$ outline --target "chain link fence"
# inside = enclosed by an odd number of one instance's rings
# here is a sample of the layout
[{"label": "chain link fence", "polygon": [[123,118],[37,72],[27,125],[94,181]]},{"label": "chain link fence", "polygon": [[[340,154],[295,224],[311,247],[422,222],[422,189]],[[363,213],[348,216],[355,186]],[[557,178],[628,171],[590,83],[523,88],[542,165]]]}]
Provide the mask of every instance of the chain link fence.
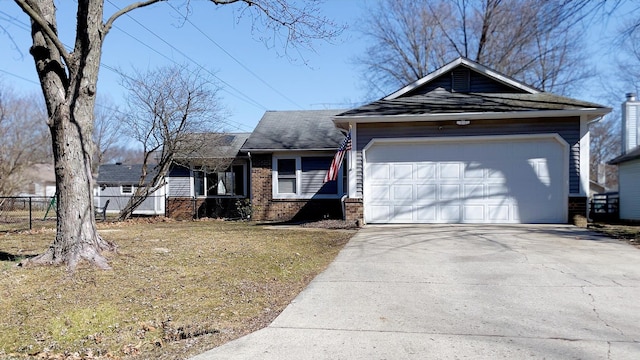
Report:
[{"label": "chain link fence", "polygon": [[55,225],[56,217],[56,211],[55,198],[51,197],[33,196],[18,196],[16,197],[0,197],[0,232],[30,230],[35,227]]}]

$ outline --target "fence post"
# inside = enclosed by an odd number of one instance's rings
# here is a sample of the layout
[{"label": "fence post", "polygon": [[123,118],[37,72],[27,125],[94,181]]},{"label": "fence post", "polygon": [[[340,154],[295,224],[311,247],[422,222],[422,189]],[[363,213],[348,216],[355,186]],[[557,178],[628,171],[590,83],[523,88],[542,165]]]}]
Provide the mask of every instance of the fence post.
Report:
[{"label": "fence post", "polygon": [[29,230],[32,230],[32,197],[29,197]]}]

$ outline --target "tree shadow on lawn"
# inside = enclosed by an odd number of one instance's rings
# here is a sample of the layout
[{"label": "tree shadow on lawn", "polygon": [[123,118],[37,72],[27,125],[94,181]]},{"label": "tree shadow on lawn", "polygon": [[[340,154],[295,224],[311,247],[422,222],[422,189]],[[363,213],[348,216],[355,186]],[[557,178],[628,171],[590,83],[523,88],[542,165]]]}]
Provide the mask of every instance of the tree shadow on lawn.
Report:
[{"label": "tree shadow on lawn", "polygon": [[17,262],[22,260],[25,259],[37,256],[37,254],[23,254],[17,255],[9,253],[2,251],[0,251],[0,261],[3,262]]}]

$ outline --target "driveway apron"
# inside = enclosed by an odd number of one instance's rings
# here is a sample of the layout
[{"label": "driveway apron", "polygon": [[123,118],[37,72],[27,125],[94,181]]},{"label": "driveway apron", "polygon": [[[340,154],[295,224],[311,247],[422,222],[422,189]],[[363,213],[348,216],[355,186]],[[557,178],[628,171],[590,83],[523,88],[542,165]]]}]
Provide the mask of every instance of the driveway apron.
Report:
[{"label": "driveway apron", "polygon": [[355,235],[326,270],[321,274],[266,328],[194,357],[198,360],[229,359],[492,359],[500,358],[517,359],[640,359],[640,249],[570,225],[407,225],[403,226],[366,226]]}]

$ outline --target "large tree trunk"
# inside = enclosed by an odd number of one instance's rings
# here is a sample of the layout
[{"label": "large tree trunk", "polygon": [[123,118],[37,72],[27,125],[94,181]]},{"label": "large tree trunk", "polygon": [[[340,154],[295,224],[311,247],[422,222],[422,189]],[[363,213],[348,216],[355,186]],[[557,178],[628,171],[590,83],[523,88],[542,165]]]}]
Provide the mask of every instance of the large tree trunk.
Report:
[{"label": "large tree trunk", "polygon": [[[49,116],[48,122],[51,131],[54,157],[57,193],[57,224],[55,241],[46,252],[36,257],[23,261],[21,265],[56,265],[65,264],[72,270],[80,260],[85,260],[101,268],[109,268],[106,259],[100,254],[104,250],[114,250],[116,246],[103,240],[97,233],[92,196],[93,179],[91,171],[92,157],[94,145],[92,140],[93,122],[97,78],[100,61],[102,38],[102,1],[78,0],[78,28],[74,52],[66,54],[55,45],[50,35],[37,22],[32,21],[33,46],[31,50],[42,87]],[[55,8],[52,0],[39,0],[39,15],[49,24],[49,28],[56,33]]]}]

